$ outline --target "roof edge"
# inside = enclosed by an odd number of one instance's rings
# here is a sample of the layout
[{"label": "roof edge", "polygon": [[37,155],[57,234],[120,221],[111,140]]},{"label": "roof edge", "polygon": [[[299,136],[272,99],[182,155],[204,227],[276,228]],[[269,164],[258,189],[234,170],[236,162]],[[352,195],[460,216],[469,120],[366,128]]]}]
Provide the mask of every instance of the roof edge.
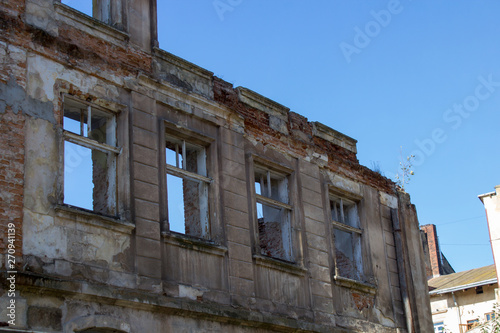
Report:
[{"label": "roof edge", "polygon": [[435,295],[447,293],[462,290],[471,288],[490,284],[497,283],[497,278],[492,278],[494,279],[490,279],[472,283],[464,285],[443,289],[437,289],[429,292],[430,295]]}]

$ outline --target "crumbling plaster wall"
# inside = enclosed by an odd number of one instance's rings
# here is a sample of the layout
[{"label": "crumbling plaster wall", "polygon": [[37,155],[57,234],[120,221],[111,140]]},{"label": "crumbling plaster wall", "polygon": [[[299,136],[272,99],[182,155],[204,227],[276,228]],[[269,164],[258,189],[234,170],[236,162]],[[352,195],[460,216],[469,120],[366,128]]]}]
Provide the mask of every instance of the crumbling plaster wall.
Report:
[{"label": "crumbling plaster wall", "polygon": [[[11,132],[0,131],[3,152],[12,158],[1,160],[7,167],[0,175],[9,190],[0,208],[2,227],[13,218],[19,228],[19,262],[23,264],[20,300],[20,327],[66,331],[88,327],[93,323],[113,323],[115,329],[130,333],[144,328],[141,323],[147,322],[149,331],[186,326],[199,331],[261,332],[287,328],[308,331],[346,331],[394,332],[404,330],[405,324],[392,227],[388,211],[398,206],[393,182],[358,164],[356,156],[356,141],[318,123],[314,123],[278,104],[243,88],[236,89],[207,71],[158,49],[151,54],[148,39],[155,34],[144,22],[130,31],[130,35],[109,28],[49,0],[1,3],[0,34],[0,119],[3,128],[12,128]],[[119,159],[120,182],[119,201],[120,221],[61,207],[62,94],[68,94],[119,112],[119,142],[125,161]],[[213,210],[215,246],[165,234],[161,170],[161,123],[165,118],[185,128],[195,127],[213,138],[217,146],[213,194],[219,201]],[[254,255],[253,203],[248,191],[248,153],[286,165],[293,170],[295,200],[300,203],[293,212],[293,237],[296,265],[283,265]],[[333,279],[332,241],[325,184],[362,197],[360,216],[364,224],[363,246],[369,257],[363,261],[364,271],[376,287],[375,293],[348,288]],[[142,1],[134,4],[130,24],[139,18],[147,18],[152,8]],[[245,328],[223,324],[228,318],[252,327]],[[99,298],[106,294],[111,300],[108,305]],[[176,314],[200,317],[191,320]],[[418,271],[418,263],[411,268]]]},{"label": "crumbling plaster wall", "polygon": [[[81,275],[87,278],[94,277],[106,283],[128,284],[129,278],[122,282],[115,277],[108,275],[107,269],[119,271],[130,271],[133,263],[127,254],[130,250],[130,229],[122,233],[107,229],[95,222],[93,218],[79,218],[77,214],[64,214],[56,212],[57,204],[61,203],[63,175],[61,165],[63,152],[61,122],[62,93],[67,93],[85,97],[89,100],[103,99],[112,103],[117,101],[125,104],[129,101],[122,99],[121,92],[117,86],[77,70],[69,68],[57,62],[36,54],[30,54],[27,58],[27,97],[53,106],[53,111],[46,116],[28,120],[26,129],[25,180],[24,231],[26,236],[23,245],[24,256],[34,256],[38,260],[28,262],[28,268],[37,271],[41,269],[43,273],[58,273],[66,276]],[[74,163],[78,163],[79,156],[74,156]],[[82,265],[89,265],[90,268],[82,269]],[[39,258],[44,258],[47,262],[41,263]]]}]

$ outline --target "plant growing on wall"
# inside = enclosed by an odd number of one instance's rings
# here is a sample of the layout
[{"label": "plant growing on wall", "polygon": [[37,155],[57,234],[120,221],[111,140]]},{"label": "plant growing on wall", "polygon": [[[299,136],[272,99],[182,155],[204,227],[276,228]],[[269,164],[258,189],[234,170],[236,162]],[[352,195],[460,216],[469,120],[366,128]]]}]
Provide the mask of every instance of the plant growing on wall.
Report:
[{"label": "plant growing on wall", "polygon": [[413,161],[415,157],[414,155],[410,155],[405,158],[403,158],[403,154],[402,145],[400,148],[400,155],[399,170],[395,177],[396,183],[404,192],[405,186],[405,185],[409,184],[411,178],[414,174],[413,167]]}]

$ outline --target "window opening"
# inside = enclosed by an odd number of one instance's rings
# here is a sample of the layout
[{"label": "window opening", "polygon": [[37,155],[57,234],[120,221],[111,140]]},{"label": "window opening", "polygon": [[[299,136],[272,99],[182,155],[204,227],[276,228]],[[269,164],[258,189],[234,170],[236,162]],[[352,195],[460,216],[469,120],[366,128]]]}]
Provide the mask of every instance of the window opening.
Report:
[{"label": "window opening", "polygon": [[468,320],[466,325],[467,325],[466,327],[466,331],[470,330],[475,327],[479,326],[479,319],[476,319],[472,320]]},{"label": "window opening", "polygon": [[172,136],[166,135],[166,143],[167,199],[167,203],[169,230],[171,231],[201,238],[209,238],[209,197],[208,192],[211,181],[208,177],[207,168],[207,155],[205,147],[190,143],[183,139]]},{"label": "window opening", "polygon": [[62,3],[75,9],[89,16],[93,16],[93,1],[72,0],[61,0],[61,4]]},{"label": "window opening", "polygon": [[124,10],[126,5],[124,0],[91,0],[93,1],[85,0],[56,0],[68,6],[100,21],[121,30],[126,26],[125,21],[126,16]]},{"label": "window opening", "polygon": [[256,209],[259,235],[259,243],[261,254],[282,260],[291,261],[293,257],[292,250],[291,223],[290,219],[292,208],[289,204],[289,197],[288,180],[287,176],[262,167],[256,167],[255,174]]},{"label": "window opening", "polygon": [[80,102],[66,97],[64,103],[63,133],[64,141],[64,203],[70,205],[90,210],[99,213],[113,216],[117,215],[116,206],[116,158],[120,151],[116,145],[116,120],[114,114],[99,109],[87,103]]},{"label": "window opening", "polygon": [[434,323],[434,333],[440,333],[444,332],[444,322],[437,322],[439,323]]},{"label": "window opening", "polygon": [[362,230],[359,227],[359,220],[357,208],[357,204],[350,200],[334,196],[330,196],[330,202],[331,216],[333,228],[333,235],[335,247],[336,271],[336,275],[347,278],[356,280],[360,280],[362,276],[361,241]]}]

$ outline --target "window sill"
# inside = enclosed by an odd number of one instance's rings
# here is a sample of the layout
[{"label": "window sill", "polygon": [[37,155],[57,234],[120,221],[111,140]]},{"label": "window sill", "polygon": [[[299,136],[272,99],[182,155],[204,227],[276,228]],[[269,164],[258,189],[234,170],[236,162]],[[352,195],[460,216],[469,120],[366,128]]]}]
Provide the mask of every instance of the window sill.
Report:
[{"label": "window sill", "polygon": [[57,216],[64,218],[72,219],[76,221],[120,232],[130,234],[135,227],[135,225],[129,222],[121,220],[119,218],[102,215],[97,213],[80,208],[75,207],[68,205],[61,205],[59,204],[54,207]]},{"label": "window sill", "polygon": [[336,275],[334,277],[336,284],[345,287],[357,290],[361,292],[367,293],[370,294],[375,295],[377,291],[377,287],[374,285],[356,280],[351,279]]},{"label": "window sill", "polygon": [[437,310],[434,312],[432,312],[432,315],[434,315],[446,313],[448,312],[448,309],[444,309],[442,310]]},{"label": "window sill", "polygon": [[301,276],[305,276],[307,269],[295,263],[285,261],[261,255],[253,254],[253,258],[256,264],[265,267],[273,269],[282,271],[288,273]]},{"label": "window sill", "polygon": [[129,34],[128,34],[92,17],[58,1],[54,1],[54,6],[57,14],[70,19],[73,21],[88,27],[92,29],[93,34],[95,35],[95,32],[98,32],[114,38],[119,41],[127,41],[129,38]]},{"label": "window sill", "polygon": [[223,256],[227,253],[227,248],[223,246],[219,245],[212,241],[202,239],[193,237],[178,233],[170,232],[163,232],[162,235],[163,238],[166,243],[171,245],[176,246],[187,249],[203,252],[214,255]]}]

